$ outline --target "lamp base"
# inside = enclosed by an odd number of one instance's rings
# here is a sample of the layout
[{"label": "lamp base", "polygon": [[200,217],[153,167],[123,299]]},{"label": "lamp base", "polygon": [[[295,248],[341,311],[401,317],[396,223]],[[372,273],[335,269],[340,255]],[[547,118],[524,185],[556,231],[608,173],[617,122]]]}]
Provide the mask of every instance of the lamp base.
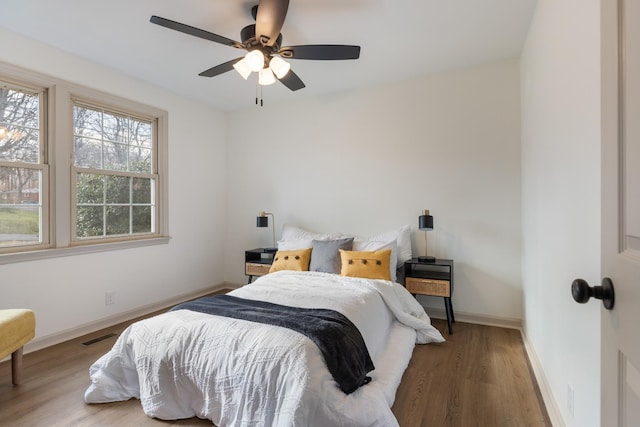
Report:
[{"label": "lamp base", "polygon": [[432,256],[419,256],[418,258],[418,262],[427,263],[431,263],[435,262],[436,258]]}]

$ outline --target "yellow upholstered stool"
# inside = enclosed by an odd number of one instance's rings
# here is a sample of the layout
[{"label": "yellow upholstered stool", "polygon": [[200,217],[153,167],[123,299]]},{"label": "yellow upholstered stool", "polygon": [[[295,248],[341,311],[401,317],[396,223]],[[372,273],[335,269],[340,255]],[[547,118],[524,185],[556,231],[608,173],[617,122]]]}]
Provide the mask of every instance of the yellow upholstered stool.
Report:
[{"label": "yellow upholstered stool", "polygon": [[35,316],[32,310],[25,309],[2,309],[0,312],[0,361],[11,353],[12,357],[12,381],[14,385],[19,385],[22,365],[23,345],[34,337],[35,333]]}]

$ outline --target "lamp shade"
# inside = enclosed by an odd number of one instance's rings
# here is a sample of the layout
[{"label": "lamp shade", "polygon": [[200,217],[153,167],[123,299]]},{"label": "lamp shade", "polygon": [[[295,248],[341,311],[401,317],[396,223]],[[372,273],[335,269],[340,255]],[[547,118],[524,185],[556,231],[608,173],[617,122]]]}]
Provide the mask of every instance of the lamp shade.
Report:
[{"label": "lamp shade", "polygon": [[268,227],[268,217],[266,216],[258,216],[257,219],[257,227]]},{"label": "lamp shade", "polygon": [[419,216],[419,230],[433,230],[433,218],[434,217],[429,214],[429,210],[424,210],[422,215]]},{"label": "lamp shade", "polygon": [[264,68],[259,71],[258,83],[263,86],[270,85],[274,83],[275,83],[276,79],[271,69],[269,68]]},{"label": "lamp shade", "polygon": [[247,63],[246,58],[244,58],[234,64],[233,66],[244,79],[247,80],[252,71],[249,67]]},{"label": "lamp shade", "polygon": [[282,79],[290,70],[290,64],[285,61],[281,58],[276,56],[271,59],[269,63],[269,67],[278,79]]},{"label": "lamp shade", "polygon": [[246,53],[245,58],[248,68],[253,71],[257,72],[264,68],[264,54],[260,50],[256,49]]}]

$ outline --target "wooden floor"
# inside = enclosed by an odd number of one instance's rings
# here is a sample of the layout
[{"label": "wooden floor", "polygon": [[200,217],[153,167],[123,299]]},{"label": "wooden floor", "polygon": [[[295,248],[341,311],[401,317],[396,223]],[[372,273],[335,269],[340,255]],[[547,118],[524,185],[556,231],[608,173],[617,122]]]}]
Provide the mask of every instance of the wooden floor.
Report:
[{"label": "wooden floor", "polygon": [[[457,322],[454,326],[454,335],[443,334],[447,339],[446,343],[416,346],[409,366],[403,377],[392,409],[402,427],[425,426],[496,427],[551,426],[529,367],[519,331]],[[162,421],[149,418],[144,414],[138,400],[98,405],[85,405],[82,396],[89,384],[88,367],[100,356],[108,351],[115,341],[115,336],[85,348],[81,343],[109,332],[120,333],[129,323],[126,323],[24,356],[22,385],[15,387],[11,385],[10,362],[0,363],[0,426],[170,426],[174,425],[189,426],[212,425],[210,421],[195,418],[177,421]],[[434,324],[441,332],[446,330],[446,321],[434,320]]]},{"label": "wooden floor", "polygon": [[526,355],[520,332],[516,330],[456,322],[453,328],[454,334],[446,335],[446,321],[432,320],[447,340],[444,344],[416,345],[410,364],[405,372],[392,409],[401,427],[425,426],[442,427],[448,426],[465,427],[518,427],[523,426],[552,427]]}]

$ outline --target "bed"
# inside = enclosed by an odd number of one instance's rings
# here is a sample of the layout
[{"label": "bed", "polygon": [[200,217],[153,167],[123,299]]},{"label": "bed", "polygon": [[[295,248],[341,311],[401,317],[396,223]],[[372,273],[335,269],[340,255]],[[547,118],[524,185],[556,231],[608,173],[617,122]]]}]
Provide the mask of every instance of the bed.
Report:
[{"label": "bed", "polygon": [[182,309],[173,310],[133,324],[123,332],[111,350],[90,367],[91,383],[85,393],[85,403],[102,403],[138,398],[147,416],[162,419],[205,418],[220,426],[398,426],[390,409],[403,373],[409,362],[415,343],[443,342],[443,337],[432,325],[423,308],[403,286],[391,280],[351,277],[324,271],[293,271],[286,269],[273,272],[227,294],[243,300],[267,302],[291,307],[332,310],[347,317],[360,332],[375,368],[367,374],[372,380],[347,394],[339,388],[318,346],[307,336],[287,328]]}]

